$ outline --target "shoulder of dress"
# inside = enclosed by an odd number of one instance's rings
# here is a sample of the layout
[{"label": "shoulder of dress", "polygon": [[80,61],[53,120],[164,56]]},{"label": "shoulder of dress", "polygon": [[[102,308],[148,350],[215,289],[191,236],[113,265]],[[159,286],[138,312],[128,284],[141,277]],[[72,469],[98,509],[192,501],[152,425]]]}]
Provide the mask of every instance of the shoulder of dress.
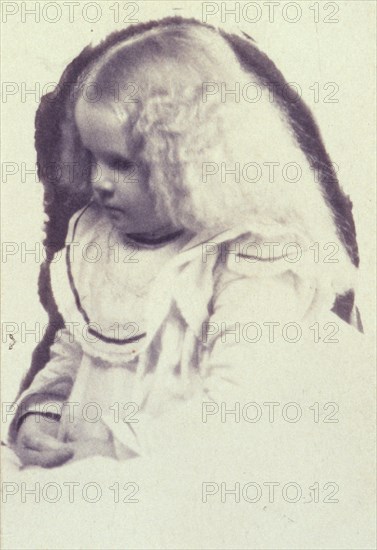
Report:
[{"label": "shoulder of dress", "polygon": [[[221,307],[241,315],[240,311],[245,310],[246,318],[252,310],[256,315],[262,318],[265,310],[271,315],[275,315],[282,318],[291,315],[292,319],[302,318],[310,308],[320,284],[320,267],[312,261],[308,242],[299,236],[285,235],[280,238],[260,239],[252,233],[243,233],[225,243],[223,249],[219,252],[213,272],[213,309]],[[321,302],[330,310],[334,299],[334,294],[331,286]]]},{"label": "shoulder of dress", "polygon": [[226,283],[230,280],[242,277],[252,278],[267,277],[274,277],[280,274],[283,275],[288,271],[304,274],[308,268],[308,252],[309,242],[300,236],[285,235],[267,239],[253,233],[245,231],[219,245],[214,274],[215,284]]}]

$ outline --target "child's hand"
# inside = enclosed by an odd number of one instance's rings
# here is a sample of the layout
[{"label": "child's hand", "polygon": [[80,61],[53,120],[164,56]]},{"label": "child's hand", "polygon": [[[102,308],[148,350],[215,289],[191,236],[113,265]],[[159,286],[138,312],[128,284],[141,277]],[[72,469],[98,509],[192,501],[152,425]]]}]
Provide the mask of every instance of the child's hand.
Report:
[{"label": "child's hand", "polygon": [[65,443],[58,441],[57,437],[59,425],[59,420],[55,421],[38,414],[29,414],[19,428],[15,450],[21,461],[24,466],[33,465],[49,468],[61,465],[71,459],[74,453],[73,446],[69,443]]}]

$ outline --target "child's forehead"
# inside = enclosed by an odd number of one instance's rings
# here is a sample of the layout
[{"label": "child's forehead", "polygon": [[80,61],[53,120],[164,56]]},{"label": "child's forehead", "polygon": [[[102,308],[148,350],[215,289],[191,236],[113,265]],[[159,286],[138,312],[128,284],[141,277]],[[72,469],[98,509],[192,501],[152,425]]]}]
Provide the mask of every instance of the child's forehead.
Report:
[{"label": "child's forehead", "polygon": [[79,126],[84,124],[94,128],[98,125],[103,125],[108,121],[121,127],[125,126],[130,120],[130,114],[126,108],[113,101],[101,101],[91,102],[84,99],[86,98],[80,98],[77,102],[75,108],[75,119]]},{"label": "child's forehead", "polygon": [[131,116],[127,109],[115,102],[107,101],[103,101],[91,103],[81,98],[77,103],[75,109],[75,120],[84,146],[93,151],[97,151],[127,154],[131,154],[133,146],[129,139],[131,126]]}]

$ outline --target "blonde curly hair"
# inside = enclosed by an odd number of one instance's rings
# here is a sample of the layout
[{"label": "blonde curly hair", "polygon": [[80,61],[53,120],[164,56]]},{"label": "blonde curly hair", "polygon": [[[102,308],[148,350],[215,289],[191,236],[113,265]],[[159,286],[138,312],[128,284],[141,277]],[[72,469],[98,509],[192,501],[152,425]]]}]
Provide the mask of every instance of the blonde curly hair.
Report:
[{"label": "blonde curly hair", "polygon": [[[354,286],[352,263],[338,232],[334,214],[326,201],[309,157],[304,152],[286,112],[265,93],[254,103],[232,94],[205,94],[205,86],[231,91],[237,85],[241,89],[252,81],[266,91],[266,83],[258,76],[245,69],[225,38],[218,31],[203,25],[182,22],[149,29],[108,48],[81,72],[75,84],[75,93],[69,96],[63,121],[60,157],[63,167],[73,162],[76,168],[76,177],[61,176],[59,186],[69,188],[69,193],[90,196],[91,191],[87,167],[91,161],[81,144],[75,122],[74,109],[79,100],[98,101],[98,94],[92,99],[83,96],[90,87],[96,87],[102,102],[111,102],[120,120],[130,119],[132,123],[128,138],[137,145],[137,158],[131,159],[148,167],[150,191],[154,198],[157,210],[167,212],[173,224],[198,232],[204,230],[221,231],[240,224],[248,224],[258,240],[293,241],[306,247],[313,242],[338,244],[338,265],[321,266],[325,270],[330,268],[332,285],[338,294]],[[284,166],[295,166],[300,172],[299,180],[289,181],[280,173]],[[256,168],[261,172],[258,180],[248,178],[244,167]],[[130,101],[128,89],[131,82],[137,85],[137,101]],[[279,167],[272,181],[268,167],[273,164]],[[238,173],[231,172],[238,166]]]}]

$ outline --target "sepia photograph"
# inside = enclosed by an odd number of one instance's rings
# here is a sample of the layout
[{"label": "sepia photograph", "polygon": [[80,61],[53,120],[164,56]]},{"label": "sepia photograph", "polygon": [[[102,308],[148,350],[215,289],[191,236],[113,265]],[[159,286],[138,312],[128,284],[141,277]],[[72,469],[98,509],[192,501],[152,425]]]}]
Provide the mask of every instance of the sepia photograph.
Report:
[{"label": "sepia photograph", "polygon": [[376,2],[367,0],[204,2],[200,0],[76,1],[2,1],[1,6],[2,48],[1,75],[2,148],[1,155],[2,236],[1,471],[2,509],[1,532],[3,549],[359,550],[376,549],[376,153]]}]

